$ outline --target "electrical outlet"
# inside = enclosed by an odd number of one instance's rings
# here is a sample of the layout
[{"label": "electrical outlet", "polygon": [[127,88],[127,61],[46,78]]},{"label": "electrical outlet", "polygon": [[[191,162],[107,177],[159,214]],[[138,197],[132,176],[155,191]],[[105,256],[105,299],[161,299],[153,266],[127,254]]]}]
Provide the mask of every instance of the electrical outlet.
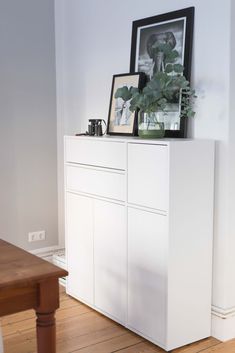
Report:
[{"label": "electrical outlet", "polygon": [[28,241],[31,242],[37,241],[41,241],[45,240],[46,236],[45,231],[44,230],[40,231],[32,232],[28,233]]}]

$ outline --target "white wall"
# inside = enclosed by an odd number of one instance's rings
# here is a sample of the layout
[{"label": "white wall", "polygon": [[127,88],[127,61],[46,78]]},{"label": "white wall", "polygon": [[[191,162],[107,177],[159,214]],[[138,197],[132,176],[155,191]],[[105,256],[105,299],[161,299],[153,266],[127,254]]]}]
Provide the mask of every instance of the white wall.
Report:
[{"label": "white wall", "polygon": [[[231,55],[230,64],[230,108],[229,131],[229,142],[228,165],[229,170],[228,177],[228,190],[229,194],[228,201],[228,235],[227,254],[227,259],[226,266],[227,264],[226,279],[226,287],[228,290],[226,293],[226,304],[228,308],[234,306],[235,290],[235,286],[234,284],[235,280],[234,275],[235,267],[235,258],[233,250],[235,249],[235,65],[234,67],[235,59],[235,24],[234,20],[235,8],[235,2],[231,0],[231,23],[230,46]],[[231,279],[234,279],[232,282]]]},{"label": "white wall", "polygon": [[[120,2],[113,0],[56,0],[56,24],[57,48],[57,87],[63,101],[63,109],[59,109],[60,117],[63,122],[58,132],[59,142],[62,146],[62,137],[64,133],[74,133],[86,130],[88,118],[98,117],[107,119],[112,75],[129,71],[132,21],[143,18],[195,5],[195,15],[192,82],[197,91],[196,118],[189,123],[189,136],[197,138],[210,138],[216,140],[215,203],[214,242],[213,299],[213,309],[218,318],[222,317],[227,318],[228,309],[235,319],[235,262],[234,257],[235,247],[234,222],[235,183],[234,158],[235,125],[234,121],[235,107],[234,99],[235,87],[230,77],[234,76],[234,67],[231,60],[235,57],[234,47],[235,25],[231,23],[231,13],[235,12],[233,0],[173,0],[158,1],[152,0],[139,1],[131,0]],[[218,331],[221,331],[222,319],[213,331],[215,335],[223,339],[225,335],[219,336]],[[59,186],[60,194],[63,190],[62,180]],[[222,308],[224,315],[218,316]],[[62,153],[59,157],[62,166]]]},{"label": "white wall", "polygon": [[[0,0],[0,123],[0,237],[27,249],[58,245],[57,208],[57,188],[56,103],[55,52],[54,15],[54,0]],[[46,241],[34,243],[28,243],[28,231],[46,230]]]}]

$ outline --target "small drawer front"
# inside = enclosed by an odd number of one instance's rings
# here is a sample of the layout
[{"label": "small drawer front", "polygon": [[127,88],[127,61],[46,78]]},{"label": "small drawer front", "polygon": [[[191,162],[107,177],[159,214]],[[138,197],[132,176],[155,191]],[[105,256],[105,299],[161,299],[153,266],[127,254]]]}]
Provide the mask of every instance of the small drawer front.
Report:
[{"label": "small drawer front", "polygon": [[130,144],[128,146],[128,201],[129,203],[142,206],[160,210],[167,211],[168,207],[168,187],[169,183],[168,178],[168,147],[164,145]]},{"label": "small drawer front", "polygon": [[67,166],[66,175],[67,173],[67,189],[99,196],[117,200],[121,201],[125,201],[125,175],[120,173],[100,170],[96,169],[77,166]]},{"label": "small drawer front", "polygon": [[88,165],[95,166],[117,169],[124,170],[126,169],[125,154],[125,143],[121,142],[104,141],[96,139],[74,138],[66,138],[65,158],[66,162],[70,162]]}]

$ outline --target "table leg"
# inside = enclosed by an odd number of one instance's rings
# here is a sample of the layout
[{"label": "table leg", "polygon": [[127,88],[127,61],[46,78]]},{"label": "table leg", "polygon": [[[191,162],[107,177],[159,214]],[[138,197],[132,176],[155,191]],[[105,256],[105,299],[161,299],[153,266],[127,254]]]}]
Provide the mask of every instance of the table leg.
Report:
[{"label": "table leg", "polygon": [[36,312],[37,318],[36,323],[37,337],[37,341],[38,353],[56,353],[56,330],[54,314],[56,312],[46,313],[42,313]]},{"label": "table leg", "polygon": [[55,316],[54,318],[55,311],[59,306],[59,292],[58,279],[52,279],[39,283],[38,291],[38,295],[39,305],[35,308],[37,317],[36,323],[37,335],[37,345],[38,353],[56,353],[56,333]]}]

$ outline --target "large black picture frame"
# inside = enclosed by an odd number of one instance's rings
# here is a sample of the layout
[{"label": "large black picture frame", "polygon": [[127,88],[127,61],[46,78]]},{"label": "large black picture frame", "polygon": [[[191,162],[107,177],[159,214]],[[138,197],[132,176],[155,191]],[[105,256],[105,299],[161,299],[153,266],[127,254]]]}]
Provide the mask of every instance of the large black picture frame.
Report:
[{"label": "large black picture frame", "polygon": [[[153,60],[148,55],[147,43],[151,35],[157,35],[169,33],[173,33],[176,43],[176,47],[179,47],[180,51],[177,49],[181,54],[179,58],[180,62],[184,67],[184,75],[190,82],[192,57],[193,32],[194,20],[194,7],[187,8],[167,13],[138,20],[134,21],[132,27],[131,57],[130,58],[130,73],[143,71],[148,77],[150,71],[147,64]],[[186,137],[187,131],[187,118],[179,117],[180,125],[178,130],[170,129],[166,129],[165,133],[165,137],[183,138]],[[180,113],[180,102],[178,106],[179,110],[178,117]]]}]

